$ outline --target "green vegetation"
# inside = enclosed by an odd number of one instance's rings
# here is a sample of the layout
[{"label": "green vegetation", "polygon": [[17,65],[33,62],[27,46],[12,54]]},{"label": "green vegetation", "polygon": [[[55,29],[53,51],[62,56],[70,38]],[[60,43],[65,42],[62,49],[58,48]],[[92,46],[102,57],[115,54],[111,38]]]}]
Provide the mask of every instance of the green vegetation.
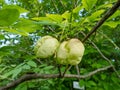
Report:
[{"label": "green vegetation", "polygon": [[[44,75],[49,74],[51,75],[56,74],[60,74],[58,69],[59,65],[54,61],[56,61],[53,55],[47,58],[38,58],[35,54],[34,47],[38,39],[47,35],[55,37],[60,43],[70,40],[72,38],[78,38],[81,42],[96,24],[105,14],[118,0],[0,0],[0,87],[4,86],[13,81],[18,79],[27,73],[36,73]],[[90,72],[97,70],[99,71],[100,69],[113,64],[112,68],[102,71],[85,78],[81,78],[79,81],[80,86],[85,86],[86,90],[120,90],[120,38],[119,40],[120,34],[120,9],[119,9],[104,22],[100,28],[95,32],[83,43],[85,47],[85,51],[81,61],[78,66],[80,70],[80,75],[86,75]],[[23,82],[15,87],[12,87],[8,90],[68,90],[73,90],[73,84],[72,86],[73,81],[78,81],[78,79],[73,77],[74,78],[63,78],[39,78]],[[76,74],[77,76],[77,71],[75,66],[72,66],[65,74]],[[60,66],[61,72],[64,72],[66,67],[65,65]],[[119,74],[119,79],[118,77]]]}]

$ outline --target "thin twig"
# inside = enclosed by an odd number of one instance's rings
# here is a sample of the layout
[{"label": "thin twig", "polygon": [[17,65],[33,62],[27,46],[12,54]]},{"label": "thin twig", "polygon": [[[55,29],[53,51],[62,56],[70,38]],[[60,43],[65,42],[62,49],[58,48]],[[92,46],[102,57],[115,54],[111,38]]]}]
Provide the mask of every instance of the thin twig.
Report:
[{"label": "thin twig", "polygon": [[[89,39],[88,39],[91,43],[96,49],[103,58],[110,64],[118,77],[120,78],[120,75],[119,74],[112,63],[111,62],[101,51],[96,45],[96,44]],[[84,32],[80,32],[85,36],[86,36]]]},{"label": "thin twig", "polygon": [[61,65],[58,65],[59,76],[62,77],[61,69]]},{"label": "thin twig", "polygon": [[50,1],[54,4],[53,5],[55,8],[58,14],[59,12],[57,6],[54,2],[53,0]]},{"label": "thin twig", "polygon": [[59,1],[61,4],[64,10],[65,10],[66,6],[63,4],[62,0],[59,0]]},{"label": "thin twig", "polygon": [[74,8],[77,7],[79,0],[74,0]]},{"label": "thin twig", "polygon": [[113,6],[110,10],[109,9],[100,21],[98,21],[98,22],[91,30],[82,41],[85,42],[93,33],[97,31],[100,26],[112,15],[114,14],[120,5],[120,0],[118,0]]},{"label": "thin twig", "polygon": [[35,59],[41,64],[43,64],[41,60],[37,58]]},{"label": "thin twig", "polygon": [[106,35],[99,31],[97,32],[101,34],[105,37],[105,38],[113,44],[115,48],[120,49],[120,47],[116,45],[112,39],[111,39]]},{"label": "thin twig", "polygon": [[66,67],[64,72],[63,73],[62,77],[64,77],[65,73],[73,66],[71,65],[67,65],[67,67]]},{"label": "thin twig", "polygon": [[[35,79],[43,78],[41,79],[54,78],[60,78],[59,75],[60,74],[40,74],[34,73],[36,74],[27,74],[22,76],[18,79],[6,85],[7,86],[0,87],[0,90],[7,90],[13,87],[15,87],[21,83],[23,83],[23,82]],[[67,74],[64,75],[64,78],[74,78],[83,79],[91,76],[99,72],[104,71],[112,67],[110,64],[109,66],[108,66],[101,68],[98,69],[88,73],[89,74],[81,75]]]},{"label": "thin twig", "polygon": [[[80,77],[80,70],[78,65],[76,65],[77,76],[78,74]],[[79,78],[78,80],[80,80]]]}]

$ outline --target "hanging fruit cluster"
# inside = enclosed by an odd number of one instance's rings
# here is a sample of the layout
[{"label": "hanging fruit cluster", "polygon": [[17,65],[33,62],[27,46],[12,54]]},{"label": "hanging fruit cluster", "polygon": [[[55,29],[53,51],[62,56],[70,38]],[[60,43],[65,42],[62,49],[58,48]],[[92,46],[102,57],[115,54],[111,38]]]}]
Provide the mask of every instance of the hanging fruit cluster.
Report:
[{"label": "hanging fruit cluster", "polygon": [[40,58],[45,58],[49,57],[53,55],[55,55],[55,58],[57,59],[55,59],[58,64],[66,65],[70,64],[71,65],[75,65],[79,64],[83,56],[85,48],[84,47],[84,46],[81,41],[75,38],[71,39],[67,41],[63,41],[62,43],[58,43],[60,42],[55,38],[51,36],[45,36],[41,38],[37,41],[37,42],[34,49],[36,56]]}]

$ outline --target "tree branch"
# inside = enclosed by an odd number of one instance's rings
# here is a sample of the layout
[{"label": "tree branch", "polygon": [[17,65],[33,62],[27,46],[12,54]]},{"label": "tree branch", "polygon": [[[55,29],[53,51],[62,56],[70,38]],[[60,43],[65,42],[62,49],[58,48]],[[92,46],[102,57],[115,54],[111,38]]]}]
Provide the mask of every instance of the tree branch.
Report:
[{"label": "tree branch", "polygon": [[[26,81],[30,81],[28,80],[43,78],[41,79],[52,78],[60,78],[59,75],[60,74],[40,74],[34,73],[36,74],[26,74],[22,76],[18,79],[6,85],[7,86],[0,87],[0,90],[7,90],[20,84],[21,83],[25,82]],[[107,67],[100,68],[94,71],[87,73],[89,74],[81,75],[67,74],[64,75],[64,78],[74,78],[83,79],[91,76],[99,72],[104,71],[112,67],[111,65],[109,66],[105,66]]]},{"label": "tree branch", "polygon": [[[8,90],[8,89],[16,86],[23,82],[28,81],[34,79],[43,78],[41,79],[52,78],[60,78],[59,75],[60,74],[40,74],[34,73],[36,74],[28,74],[24,75],[18,79],[6,85],[7,86],[0,87],[0,90]],[[120,0],[118,0],[114,6],[113,4],[113,6],[103,17],[96,25],[96,26],[92,28],[92,29],[83,40],[84,43],[98,28],[106,21],[104,20],[106,20],[115,12],[120,5]],[[113,65],[110,65],[103,68],[100,68],[85,75],[81,75],[67,74],[64,75],[64,78],[74,78],[83,79],[91,76],[99,72],[104,71],[108,69],[113,67]],[[56,9],[57,11],[57,8]]]},{"label": "tree branch", "polygon": [[84,39],[82,41],[84,42],[97,30],[109,17],[114,14],[117,9],[120,5],[120,0],[118,0],[109,11],[106,12],[106,13],[100,21],[97,21],[99,22],[95,25],[97,26],[94,26]]},{"label": "tree branch", "polygon": [[[120,77],[120,76],[116,69],[112,63],[101,51],[96,45],[96,44],[89,39],[88,39],[91,43],[96,49],[102,57],[104,59],[111,65],[114,71],[118,77],[119,79]],[[86,36],[84,32],[80,32],[85,36]]]}]

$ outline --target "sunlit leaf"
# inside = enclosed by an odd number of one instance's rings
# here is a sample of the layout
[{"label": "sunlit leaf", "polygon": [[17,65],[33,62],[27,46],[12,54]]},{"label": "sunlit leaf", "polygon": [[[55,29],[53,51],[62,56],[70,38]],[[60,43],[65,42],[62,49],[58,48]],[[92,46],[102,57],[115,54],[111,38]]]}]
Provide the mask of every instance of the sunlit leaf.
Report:
[{"label": "sunlit leaf", "polygon": [[118,24],[119,26],[120,22],[118,21],[108,21],[110,22],[106,22],[102,25],[106,25],[112,28],[115,28]]},{"label": "sunlit leaf", "polygon": [[56,22],[61,23],[63,19],[61,15],[57,14],[46,14],[46,18],[47,17],[51,19]]},{"label": "sunlit leaf", "polygon": [[0,0],[0,4],[4,3],[4,0]]},{"label": "sunlit leaf", "polygon": [[28,33],[24,31],[16,29],[9,28],[5,28],[4,30],[10,32],[11,33],[18,34],[26,36],[28,36]]},{"label": "sunlit leaf", "polygon": [[0,35],[0,40],[4,39],[5,38],[4,35]]},{"label": "sunlit leaf", "polygon": [[98,18],[99,18],[101,14],[104,14],[102,13],[106,10],[101,9],[103,10],[99,10],[93,13],[92,14],[92,15],[87,18],[89,21],[96,21],[97,19]]},{"label": "sunlit leaf", "polygon": [[54,21],[47,17],[36,17],[32,18],[32,20],[36,20],[38,22],[34,22],[37,24],[46,25],[58,25],[57,22]]},{"label": "sunlit leaf", "polygon": [[41,21],[53,21],[51,20],[47,17],[35,17],[33,18],[32,19],[32,20]]},{"label": "sunlit leaf", "polygon": [[79,13],[80,10],[84,8],[83,7],[82,5],[78,6],[77,7],[73,9],[73,13]]},{"label": "sunlit leaf", "polygon": [[5,9],[16,9],[21,13],[25,13],[29,11],[19,6],[15,5],[6,5],[2,8]]},{"label": "sunlit leaf", "polygon": [[67,11],[63,13],[62,16],[64,19],[68,19],[69,21],[71,14],[69,11]]},{"label": "sunlit leaf", "polygon": [[0,11],[0,26],[8,26],[12,24],[18,19],[20,14],[18,10],[16,9],[3,9],[1,10]]},{"label": "sunlit leaf", "polygon": [[34,24],[36,23],[30,20],[24,19],[20,19],[22,20],[18,20],[20,21],[18,22],[14,25],[15,27],[16,28],[21,31],[29,33],[29,32],[33,32],[36,31],[37,27],[37,24]]},{"label": "sunlit leaf", "polygon": [[102,5],[98,6],[97,10],[98,9],[109,8],[113,7],[112,6],[112,4],[110,3],[109,3]]},{"label": "sunlit leaf", "polygon": [[113,19],[114,19],[118,16],[120,16],[120,10],[117,10],[112,16],[108,18],[108,20]]},{"label": "sunlit leaf", "polygon": [[83,7],[88,11],[92,9],[95,4],[96,4],[97,0],[82,0]]}]

